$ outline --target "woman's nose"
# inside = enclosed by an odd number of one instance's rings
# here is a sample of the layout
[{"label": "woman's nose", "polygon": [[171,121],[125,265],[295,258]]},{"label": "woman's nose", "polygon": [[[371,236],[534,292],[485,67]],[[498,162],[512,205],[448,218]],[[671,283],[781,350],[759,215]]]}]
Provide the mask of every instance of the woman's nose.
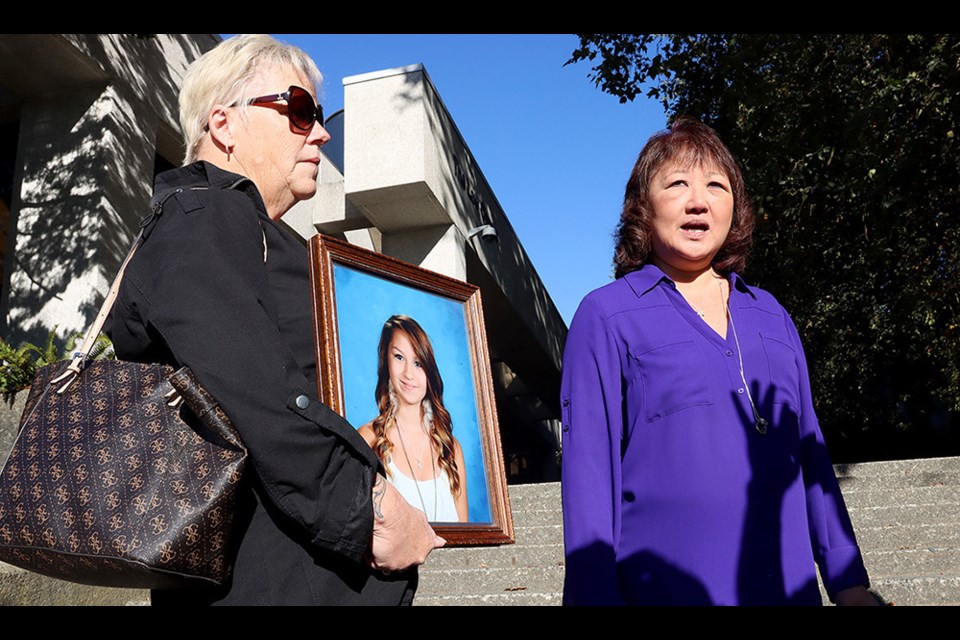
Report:
[{"label": "woman's nose", "polygon": [[318,120],[312,128],[308,136],[307,142],[311,144],[316,144],[321,147],[330,141],[331,137],[329,133]]},{"label": "woman's nose", "polygon": [[694,185],[691,189],[686,205],[686,211],[691,212],[698,212],[705,211],[707,207],[706,192],[706,187],[702,186]]}]

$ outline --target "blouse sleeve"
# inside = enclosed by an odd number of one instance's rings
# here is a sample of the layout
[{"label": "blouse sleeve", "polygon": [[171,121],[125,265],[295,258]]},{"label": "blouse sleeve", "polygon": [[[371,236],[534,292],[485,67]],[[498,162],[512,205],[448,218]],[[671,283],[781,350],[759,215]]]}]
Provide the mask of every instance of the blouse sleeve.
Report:
[{"label": "blouse sleeve", "polygon": [[143,261],[123,283],[136,289],[131,299],[145,308],[135,310],[150,331],[158,334],[178,362],[189,367],[231,418],[247,446],[256,475],[268,499],[317,546],[360,562],[369,548],[373,524],[371,489],[377,468],[375,455],[347,422],[319,401],[316,388],[308,382],[280,334],[275,316],[278,300],[271,288],[264,262],[264,239],[256,210],[247,193],[213,189],[196,194],[186,191],[165,204],[162,217],[135,259]]},{"label": "blouse sleeve", "polygon": [[562,488],[566,568],[564,604],[622,604],[617,575],[617,553],[620,527],[621,461],[620,453],[623,416],[622,376],[617,343],[600,308],[589,296],[580,306],[573,320],[567,339],[563,361],[561,394],[563,431]]},{"label": "blouse sleeve", "polygon": [[815,413],[806,360],[798,333],[792,320],[786,315],[787,330],[793,346],[797,353],[800,378],[800,417],[801,461],[806,497],[811,543],[824,585],[832,602],[839,591],[856,586],[869,586],[869,580],[848,514]]}]

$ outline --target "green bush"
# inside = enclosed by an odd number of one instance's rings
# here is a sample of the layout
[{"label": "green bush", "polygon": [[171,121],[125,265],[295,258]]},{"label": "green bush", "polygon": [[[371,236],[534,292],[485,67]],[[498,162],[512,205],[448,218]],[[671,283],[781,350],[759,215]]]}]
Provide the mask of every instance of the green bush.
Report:
[{"label": "green bush", "polygon": [[[56,328],[50,331],[43,347],[27,342],[16,348],[0,337],[0,393],[11,394],[29,386],[32,382],[37,370],[42,367],[62,360],[71,358],[75,349],[84,336],[79,333],[69,336],[63,349],[59,349],[57,343]],[[115,359],[112,343],[108,337],[102,334],[97,339],[89,355],[89,359]]]}]

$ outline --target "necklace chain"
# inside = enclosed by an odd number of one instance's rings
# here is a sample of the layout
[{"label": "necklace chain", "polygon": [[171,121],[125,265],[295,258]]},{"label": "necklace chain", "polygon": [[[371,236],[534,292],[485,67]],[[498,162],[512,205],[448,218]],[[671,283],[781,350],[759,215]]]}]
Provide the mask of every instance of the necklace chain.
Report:
[{"label": "necklace chain", "polygon": [[[688,301],[689,304],[695,312],[701,319],[705,319],[706,313],[706,306],[699,306],[691,301]],[[721,297],[722,295],[722,284],[720,284],[720,280],[718,278],[718,285],[721,290]],[[706,295],[704,295],[702,299],[706,299]],[[722,296],[721,301],[722,303]]]},{"label": "necklace chain", "polygon": [[[725,305],[726,314],[731,326],[737,350],[740,377],[754,416],[754,424],[755,428],[761,435],[765,435],[768,430],[768,424],[766,420],[761,417],[753,400],[749,385],[746,380],[743,364],[742,351],[739,341],[735,323],[732,312],[729,307],[729,299]],[[723,295],[721,285],[721,296]]]},{"label": "necklace chain", "polygon": [[[425,434],[430,452],[431,466],[431,474],[433,475],[434,503],[433,518],[427,520],[436,521],[438,510],[437,475],[433,461],[433,451],[432,440],[428,431],[421,420],[421,425]],[[410,460],[407,447],[404,440],[399,418],[395,416],[396,427],[400,438],[408,468],[413,472],[413,467]],[[427,508],[420,489],[420,482],[414,473],[413,481],[424,513],[428,514]],[[421,461],[418,461],[418,468],[422,469]]]}]

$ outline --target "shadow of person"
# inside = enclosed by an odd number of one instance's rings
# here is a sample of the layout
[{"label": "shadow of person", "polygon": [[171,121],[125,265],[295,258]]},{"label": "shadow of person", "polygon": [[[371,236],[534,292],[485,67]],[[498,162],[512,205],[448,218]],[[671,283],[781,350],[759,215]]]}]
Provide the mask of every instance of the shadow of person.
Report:
[{"label": "shadow of person", "polygon": [[[751,475],[747,488],[747,508],[744,519],[737,574],[738,601],[743,604],[787,604],[790,599],[786,591],[782,561],[782,532],[781,515],[785,493],[799,478],[799,433],[796,418],[790,420],[784,411],[779,417],[774,415],[774,386],[768,387],[764,396],[760,395],[759,383],[754,381],[750,388],[756,404],[756,415],[749,415],[733,393],[733,401],[740,411],[747,445]],[[768,421],[766,429],[757,426],[760,419]],[[814,581],[812,594],[819,600],[819,593]]]},{"label": "shadow of person", "polygon": [[622,573],[630,575],[631,579],[622,583],[622,591],[627,602],[634,604],[655,605],[668,605],[709,606],[714,604],[705,586],[695,577],[651,552],[641,551],[619,563],[619,569]]},{"label": "shadow of person", "polygon": [[[805,491],[801,460],[812,453],[810,441],[816,442],[812,435],[801,440],[798,414],[794,408],[783,402],[775,402],[776,388],[771,385],[761,397],[758,382],[754,381],[751,388],[758,415],[748,415],[739,403],[748,451],[751,476],[747,489],[747,508],[744,521],[737,576],[738,599],[741,604],[770,605],[797,604],[823,604],[815,577],[791,586],[784,569],[783,526],[804,526],[806,519],[802,510],[798,513],[792,505],[803,504]],[[758,417],[768,421],[766,432],[757,427]]]},{"label": "shadow of person", "polygon": [[566,558],[566,574],[563,599],[565,605],[679,605],[707,606],[714,604],[706,588],[696,577],[649,551],[641,551],[616,563],[614,550],[608,544],[596,543],[571,553]]}]

